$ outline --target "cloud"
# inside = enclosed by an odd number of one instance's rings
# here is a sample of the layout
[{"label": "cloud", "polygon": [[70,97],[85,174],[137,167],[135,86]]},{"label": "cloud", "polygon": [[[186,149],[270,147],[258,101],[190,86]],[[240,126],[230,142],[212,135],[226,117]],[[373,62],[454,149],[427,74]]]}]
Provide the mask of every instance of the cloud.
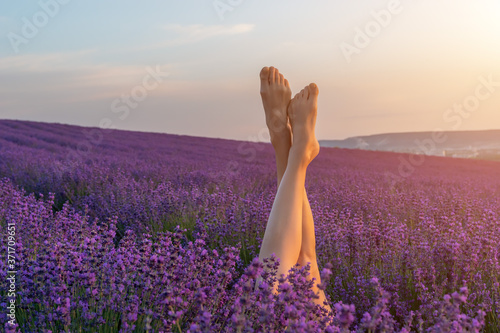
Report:
[{"label": "cloud", "polygon": [[[10,79],[21,78],[25,80],[47,78],[56,79],[54,78],[64,79],[64,84],[67,88],[70,80],[70,86],[120,86],[131,84],[142,77],[146,71],[146,66],[142,65],[121,65],[101,63],[94,63],[91,57],[95,52],[95,50],[84,50],[76,52],[36,54],[19,55],[0,58],[0,82],[4,82],[8,76]],[[152,67],[157,66],[164,68],[165,64],[151,64]]]},{"label": "cloud", "polygon": [[[5,87],[0,94],[1,106],[10,105],[12,109],[20,108],[29,109],[42,108],[46,105],[53,105],[57,100],[57,103],[113,99],[124,93],[129,93],[132,88],[141,84],[144,77],[148,72],[145,65],[122,65],[93,63],[90,57],[95,51],[87,50],[78,52],[38,54],[29,54],[0,58],[0,86]],[[167,71],[171,65],[153,63],[149,67],[159,66],[163,71]]]},{"label": "cloud", "polygon": [[5,57],[0,58],[0,72],[51,72],[55,70],[63,70],[74,69],[75,65],[82,66],[84,56],[96,52],[93,50],[82,50],[84,51],[60,53],[34,54],[27,54]]},{"label": "cloud", "polygon": [[184,26],[176,24],[174,25],[169,25],[164,27],[165,30],[176,33],[178,37],[168,42],[169,45],[174,45],[198,42],[204,40],[218,36],[228,36],[241,34],[250,32],[254,29],[255,25],[249,24],[239,24],[230,26],[218,25],[207,26],[203,25],[190,25]]}]

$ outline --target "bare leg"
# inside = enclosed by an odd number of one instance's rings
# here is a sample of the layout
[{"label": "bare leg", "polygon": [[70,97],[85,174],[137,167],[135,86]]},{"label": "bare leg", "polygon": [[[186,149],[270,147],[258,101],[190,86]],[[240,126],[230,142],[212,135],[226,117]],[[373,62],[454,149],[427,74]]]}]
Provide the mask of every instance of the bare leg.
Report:
[{"label": "bare leg", "polygon": [[[286,151],[290,147],[283,143],[287,140],[279,140],[283,144],[278,147],[275,143],[273,130],[270,126],[271,140],[276,151],[276,160],[278,172],[278,180],[279,188],[269,220],[260,254],[261,260],[274,252],[282,260],[278,274],[286,274],[290,268],[298,262],[302,264],[314,251],[303,251],[302,246],[303,241],[309,245],[315,246],[314,233],[314,227],[311,213],[304,187],[305,179],[305,172],[309,163],[317,154],[319,147],[314,136],[314,130],[316,111],[316,101],[318,91],[316,85],[307,87],[295,97],[290,109],[291,117],[297,120],[291,120],[295,125],[294,146],[291,150],[288,162]],[[270,70],[272,77],[275,69],[264,68],[261,73],[262,85],[261,91],[266,115],[266,120],[269,126],[269,114],[275,118],[271,123],[285,124],[283,113],[270,113],[266,107],[269,103],[268,100],[274,98],[267,93],[267,77]],[[319,284],[319,273],[316,262],[316,256],[310,261],[312,266],[312,273]],[[311,223],[303,224],[303,216]],[[290,133],[281,137],[289,137]]]},{"label": "bare leg", "polygon": [[[260,73],[261,81],[261,94],[266,115],[266,123],[268,124],[272,143],[276,153],[277,177],[278,188],[279,187],[288,163],[289,152],[291,145],[291,127],[288,121],[288,114],[285,110],[288,103],[287,99],[291,98],[291,92],[289,82],[274,68],[264,67]],[[314,225],[312,213],[307,196],[306,192],[304,187],[302,213],[302,241],[299,256],[297,261],[301,266],[305,266],[308,262],[311,264],[310,279],[314,278],[317,283],[321,283],[321,280],[316,258],[316,247]],[[313,288],[314,292],[319,292],[320,298],[317,302],[322,305],[325,299],[324,292],[319,290],[315,284]],[[274,77],[279,77],[279,83]]]},{"label": "bare leg", "polygon": [[275,150],[277,171],[278,185],[279,186],[287,165],[290,147],[292,143],[291,130],[287,115],[287,109],[291,99],[291,91],[289,83],[279,71],[273,67],[264,67],[260,73],[261,83],[261,88],[260,92],[266,117],[266,123],[268,127],[272,144]]},{"label": "bare leg", "polygon": [[[317,287],[317,284],[321,283],[321,279],[317,261],[314,222],[312,212],[307,195],[307,193],[304,186],[303,193],[302,220],[302,242],[298,260],[297,263],[302,266],[306,266],[309,262],[311,267],[310,274],[310,278],[315,279],[315,283],[312,288],[314,292],[319,293],[319,299],[317,300],[317,304],[324,305],[326,298],[324,292]],[[301,108],[305,107],[314,109],[314,124],[315,124],[317,109],[317,97],[319,93],[318,87],[314,84],[312,84],[305,88],[309,93],[309,97],[307,102],[296,98],[296,96],[290,105],[291,116],[293,119],[294,108]],[[326,309],[330,310],[330,306],[326,305]],[[318,145],[318,153],[319,151],[319,143]],[[314,125],[311,127],[314,129]]]},{"label": "bare leg", "polygon": [[274,254],[280,259],[280,268],[277,274],[286,274],[290,268],[296,264],[299,255],[302,233],[301,213],[302,209],[302,196],[297,196],[293,188],[305,182],[305,167],[300,174],[289,172],[291,180],[284,185],[281,180],[286,177],[286,173],[291,143],[291,128],[287,116],[287,109],[291,99],[291,90],[288,82],[278,70],[273,67],[264,67],[261,72],[261,94],[266,117],[266,123],[269,129],[272,144],[276,153],[276,161],[278,180],[278,191],[270,214],[259,256],[261,260]]},{"label": "bare leg", "polygon": [[[317,262],[316,247],[314,224],[312,212],[310,206],[305,189],[304,188],[303,200],[302,223],[302,242],[301,249],[297,263],[304,267],[309,262],[311,266],[310,275],[310,279],[314,278],[316,282],[313,286],[312,290],[317,293],[319,293],[319,298],[316,303],[322,305],[326,299],[324,292],[317,287],[317,284],[321,283],[321,279],[319,269]],[[328,305],[326,307],[329,311],[331,306]]]}]

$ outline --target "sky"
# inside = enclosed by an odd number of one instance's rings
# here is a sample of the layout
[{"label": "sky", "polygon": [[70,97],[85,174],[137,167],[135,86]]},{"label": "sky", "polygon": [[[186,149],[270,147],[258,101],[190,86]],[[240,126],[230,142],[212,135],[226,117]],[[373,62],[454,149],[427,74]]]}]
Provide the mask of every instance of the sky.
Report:
[{"label": "sky", "polygon": [[383,133],[444,130],[479,130],[500,128],[500,1],[496,0],[359,0],[355,1],[325,0],[321,1],[275,0],[152,0],[148,1],[116,0],[43,0],[37,1],[18,0],[0,2],[0,119],[17,119],[252,141],[268,141],[259,90],[259,71],[264,66],[275,66],[289,79],[294,94],[311,82],[317,83],[320,89],[316,135],[321,140]]}]

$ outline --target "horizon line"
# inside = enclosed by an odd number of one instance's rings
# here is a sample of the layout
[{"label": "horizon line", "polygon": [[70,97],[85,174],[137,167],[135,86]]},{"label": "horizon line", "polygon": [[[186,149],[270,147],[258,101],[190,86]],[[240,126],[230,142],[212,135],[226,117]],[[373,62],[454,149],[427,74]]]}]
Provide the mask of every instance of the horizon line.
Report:
[{"label": "horizon line", "polygon": [[[220,137],[205,136],[201,136],[190,134],[182,134],[163,132],[150,131],[135,129],[120,129],[116,128],[112,130],[120,131],[133,132],[157,134],[163,134],[181,136],[185,136],[201,138],[205,138],[226,140],[247,142],[264,143],[270,143],[265,141],[252,141],[232,138]],[[369,134],[364,134],[353,136],[346,137],[342,139],[316,139],[319,141],[343,141],[354,138],[375,136],[382,135],[405,134],[418,134],[431,133],[438,132],[435,130],[429,130],[425,131],[420,131],[398,132],[389,132]],[[0,118],[0,121],[8,121],[29,122],[47,124],[65,125],[77,127],[103,129],[98,126],[89,126],[78,124],[67,123],[31,120],[22,119]],[[489,128],[491,129],[473,130],[442,130],[439,132],[448,133],[479,132],[483,132],[500,131],[500,128]]]}]

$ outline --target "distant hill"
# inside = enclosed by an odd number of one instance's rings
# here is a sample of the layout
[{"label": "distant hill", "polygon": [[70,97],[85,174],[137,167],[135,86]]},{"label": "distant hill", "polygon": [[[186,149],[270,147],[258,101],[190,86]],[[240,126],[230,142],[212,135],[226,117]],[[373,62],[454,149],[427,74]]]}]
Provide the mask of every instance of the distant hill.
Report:
[{"label": "distant hill", "polygon": [[436,138],[436,134],[429,132],[390,133],[365,136],[352,137],[344,140],[320,140],[321,147],[332,147],[367,150],[399,152],[440,156],[444,156],[500,160],[500,130],[486,130],[484,131],[452,131],[444,132],[442,138]]}]

